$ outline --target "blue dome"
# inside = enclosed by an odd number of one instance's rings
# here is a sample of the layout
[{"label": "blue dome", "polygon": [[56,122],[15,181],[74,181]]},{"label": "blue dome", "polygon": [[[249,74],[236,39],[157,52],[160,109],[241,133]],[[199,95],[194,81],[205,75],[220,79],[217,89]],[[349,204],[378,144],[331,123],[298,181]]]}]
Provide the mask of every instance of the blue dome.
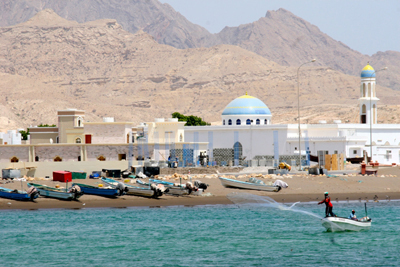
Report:
[{"label": "blue dome", "polygon": [[222,114],[223,115],[271,115],[271,113],[268,107],[262,101],[257,98],[250,96],[246,94],[246,95],[237,98],[229,103],[224,110]]},{"label": "blue dome", "polygon": [[371,78],[375,77],[375,71],[368,63],[363,69],[361,73],[361,77],[364,78]]}]

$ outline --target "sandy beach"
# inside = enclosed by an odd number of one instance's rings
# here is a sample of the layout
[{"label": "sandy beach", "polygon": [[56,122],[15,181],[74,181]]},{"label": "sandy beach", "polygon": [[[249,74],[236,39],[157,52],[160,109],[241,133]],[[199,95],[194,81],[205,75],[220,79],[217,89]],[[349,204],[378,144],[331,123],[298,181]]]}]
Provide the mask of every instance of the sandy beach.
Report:
[{"label": "sandy beach", "polygon": [[[278,192],[265,192],[250,190],[245,190],[226,188],[222,186],[218,178],[208,178],[198,179],[210,185],[203,195],[199,196],[190,195],[180,197],[165,195],[159,199],[155,199],[126,195],[115,199],[91,195],[84,195],[77,201],[64,201],[55,199],[40,197],[33,202],[24,202],[0,198],[0,210],[19,209],[25,209],[29,210],[40,209],[53,209],[62,208],[71,209],[108,207],[121,208],[138,206],[138,207],[189,206],[200,205],[233,204],[226,196],[233,192],[243,192],[271,197],[278,202],[290,203],[299,201],[303,202],[318,201],[322,200],[324,191],[328,191],[333,202],[351,200],[372,201],[376,200],[400,199],[400,167],[380,168],[376,176],[348,175],[335,175],[331,177],[325,176],[314,176],[302,174],[291,174],[287,176],[279,176],[277,178],[287,183],[289,187]],[[27,182],[1,180],[1,186],[13,189],[27,189]],[[73,180],[79,183],[84,183],[94,185],[101,183],[99,179],[86,179],[84,180]],[[51,186],[59,185],[66,187],[63,183],[48,180],[44,181],[35,181],[35,183],[44,184]],[[263,180],[266,182],[276,181],[276,179],[271,178]]]}]

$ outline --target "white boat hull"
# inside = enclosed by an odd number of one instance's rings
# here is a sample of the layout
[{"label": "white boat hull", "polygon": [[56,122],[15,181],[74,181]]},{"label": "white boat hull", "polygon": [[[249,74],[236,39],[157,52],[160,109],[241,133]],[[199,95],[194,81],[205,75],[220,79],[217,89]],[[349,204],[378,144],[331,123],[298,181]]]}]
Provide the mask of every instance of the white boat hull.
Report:
[{"label": "white boat hull", "polygon": [[345,218],[339,217],[327,217],[323,219],[322,220],[322,226],[326,228],[328,232],[329,231],[335,232],[338,231],[357,231],[366,230],[370,229],[371,225],[371,221],[357,221]]},{"label": "white boat hull", "polygon": [[[71,200],[75,199],[75,193],[61,192],[54,191],[37,188],[38,191],[40,195],[41,196],[55,198],[67,200]],[[76,197],[79,198],[79,197],[80,196]]]},{"label": "white boat hull", "polygon": [[153,197],[155,192],[153,190],[146,188],[134,187],[130,187],[129,185],[128,190],[126,193],[128,195],[132,195],[148,197]]},{"label": "white boat hull", "polygon": [[225,178],[219,177],[219,178],[221,182],[224,187],[228,187],[235,188],[253,190],[264,191],[273,192],[277,192],[281,189],[277,186],[273,186],[260,184],[246,182]]},{"label": "white boat hull", "polygon": [[189,195],[189,190],[184,188],[178,187],[167,187],[168,191],[169,190],[166,194],[173,195]]}]

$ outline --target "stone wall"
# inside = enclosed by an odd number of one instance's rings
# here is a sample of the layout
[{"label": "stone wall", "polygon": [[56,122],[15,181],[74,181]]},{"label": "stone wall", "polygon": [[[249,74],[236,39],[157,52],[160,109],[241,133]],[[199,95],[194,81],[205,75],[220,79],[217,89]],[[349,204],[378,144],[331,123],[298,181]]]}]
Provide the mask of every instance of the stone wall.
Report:
[{"label": "stone wall", "polygon": [[62,158],[62,161],[78,161],[78,158],[81,154],[81,150],[80,146],[68,146],[58,145],[52,144],[54,145],[44,146],[36,146],[35,149],[35,157],[37,156],[39,157],[39,161],[42,162],[54,161],[54,158],[58,156],[58,157]]},{"label": "stone wall", "polygon": [[29,158],[29,146],[19,146],[21,145],[16,146],[4,145],[0,145],[0,162],[10,162],[11,158],[16,157],[21,161],[24,162],[28,162]]}]

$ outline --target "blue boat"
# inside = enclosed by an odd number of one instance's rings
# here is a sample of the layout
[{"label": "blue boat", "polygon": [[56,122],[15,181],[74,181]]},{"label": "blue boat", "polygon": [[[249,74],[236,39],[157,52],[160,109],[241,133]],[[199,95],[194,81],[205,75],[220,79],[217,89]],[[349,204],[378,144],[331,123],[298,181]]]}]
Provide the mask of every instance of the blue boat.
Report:
[{"label": "blue boat", "polygon": [[29,188],[28,191],[16,190],[0,187],[0,197],[16,200],[31,201],[32,201],[37,198],[38,198],[39,195],[36,189],[34,187],[33,189]]},{"label": "blue boat", "polygon": [[84,194],[88,194],[101,196],[108,197],[117,197],[121,196],[125,194],[124,188],[119,188],[121,187],[115,188],[106,188],[93,186],[85,184],[77,183],[73,183],[73,185],[78,185],[81,189]]}]

